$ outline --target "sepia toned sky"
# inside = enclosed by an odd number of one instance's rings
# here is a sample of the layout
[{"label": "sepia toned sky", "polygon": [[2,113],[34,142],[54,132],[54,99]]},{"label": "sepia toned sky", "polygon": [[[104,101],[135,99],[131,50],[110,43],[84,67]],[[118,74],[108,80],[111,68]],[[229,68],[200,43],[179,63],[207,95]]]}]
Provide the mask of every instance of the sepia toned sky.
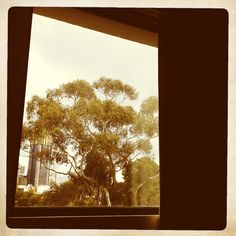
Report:
[{"label": "sepia toned sky", "polygon": [[152,95],[157,95],[158,81],[158,56],[157,48],[138,43],[84,28],[79,26],[70,24],[34,14],[33,19],[28,70],[26,101],[34,94],[43,95],[48,88],[54,88],[61,84],[77,79],[83,79],[89,82],[93,82],[103,76],[109,77],[114,79],[118,79],[134,87],[139,93],[138,105],[144,99]]},{"label": "sepia toned sky", "polygon": [[[34,95],[44,96],[47,89],[53,89],[64,83],[78,79],[83,79],[91,83],[103,76],[118,79],[134,87],[139,94],[138,100],[132,103],[134,108],[138,109],[142,101],[149,96],[158,95],[158,53],[157,48],[112,36],[78,26],[34,14],[33,16],[28,69],[25,104]],[[153,152],[158,163],[158,145],[154,145]],[[20,163],[27,165],[27,158],[21,158]],[[152,142],[157,144],[157,139]]]}]

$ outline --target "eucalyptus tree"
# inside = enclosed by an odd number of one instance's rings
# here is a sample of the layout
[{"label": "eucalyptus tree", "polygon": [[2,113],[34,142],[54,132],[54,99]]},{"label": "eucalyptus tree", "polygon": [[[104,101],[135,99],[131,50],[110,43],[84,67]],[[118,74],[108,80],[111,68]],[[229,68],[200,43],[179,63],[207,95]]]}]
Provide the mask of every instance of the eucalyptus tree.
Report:
[{"label": "eucalyptus tree", "polygon": [[135,206],[139,205],[148,206],[159,206],[160,202],[160,197],[159,174],[159,166],[152,158],[148,156],[144,156],[134,161],[129,163],[123,171],[125,178],[125,184],[127,189],[129,189],[128,196],[130,201],[130,205],[134,205]]},{"label": "eucalyptus tree", "polygon": [[[137,100],[138,94],[134,88],[118,80],[102,77],[100,79],[91,84],[83,80],[77,80],[64,84],[57,88],[48,90],[45,97],[33,96],[27,104],[26,112],[27,118],[23,126],[22,139],[22,146],[23,148],[26,140],[31,144],[47,143],[47,147],[36,153],[31,157],[40,160],[45,167],[61,174],[68,175],[73,182],[84,187],[83,195],[95,199],[97,205],[103,204],[102,199],[106,199],[106,205],[111,206],[110,196],[109,191],[117,185],[116,173],[122,171],[129,162],[136,159],[141,155],[149,153],[152,150],[151,139],[157,136],[158,132],[157,114],[158,104],[156,96],[150,97],[143,101],[138,112],[132,106],[132,101]],[[60,171],[50,168],[45,164],[49,161],[67,165],[66,171]]]}]

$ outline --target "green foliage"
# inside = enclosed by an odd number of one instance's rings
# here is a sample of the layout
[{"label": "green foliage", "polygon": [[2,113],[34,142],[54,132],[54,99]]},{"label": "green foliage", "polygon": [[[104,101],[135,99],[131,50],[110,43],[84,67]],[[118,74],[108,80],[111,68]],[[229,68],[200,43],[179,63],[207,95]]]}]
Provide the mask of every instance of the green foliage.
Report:
[{"label": "green foliage", "polygon": [[66,84],[61,85],[59,89],[49,90],[48,90],[47,94],[47,98],[52,99],[60,97],[63,98],[66,94],[66,97],[70,99],[77,100],[78,98],[82,98],[91,99],[95,97],[94,91],[93,90],[88,82],[84,80],[74,80],[76,81],[69,82]]},{"label": "green foliage", "polygon": [[[42,194],[35,194],[33,190],[31,190],[24,192],[18,189],[16,191],[16,206],[91,206],[106,205],[105,197],[101,195],[102,191],[102,186],[106,185],[106,181],[110,180],[106,177],[110,175],[109,165],[108,161],[103,158],[97,162],[95,158],[90,157],[85,172],[89,176],[97,180],[98,185],[87,182],[82,178],[78,178],[78,176],[73,177],[69,180],[59,185],[52,183],[50,190],[45,192]],[[132,162],[127,163],[123,171],[125,181],[115,184],[109,189],[111,202],[113,206],[132,206],[130,205],[138,206],[159,206],[159,197],[160,193],[159,186],[159,166],[149,157],[143,157]]]},{"label": "green foliage", "polygon": [[[42,198],[40,204],[46,206],[87,206],[91,204],[92,206],[92,199],[88,199],[83,197],[84,194],[86,196],[87,193],[83,187],[77,184],[70,180],[59,185],[55,184],[51,187],[50,191],[44,192],[42,196]],[[95,203],[93,200],[93,204]]]},{"label": "green foliage", "polygon": [[[29,140],[31,144],[43,143],[47,140],[48,148],[39,153],[35,153],[33,157],[43,160],[49,160],[50,162],[65,163],[70,166],[70,170],[68,174],[73,182],[57,187],[52,191],[48,192],[46,199],[57,204],[81,204],[82,199],[87,202],[82,204],[91,204],[95,202],[101,205],[105,198],[101,192],[116,192],[122,195],[120,191],[124,188],[119,185],[119,190],[112,190],[116,185],[116,172],[118,169],[122,170],[134,159],[141,154],[149,154],[152,148],[150,140],[157,135],[158,131],[157,118],[157,98],[153,97],[147,98],[141,106],[140,112],[136,112],[132,107],[128,105],[128,101],[124,105],[123,100],[136,100],[138,94],[134,88],[117,80],[103,77],[91,85],[87,82],[83,80],[77,80],[62,85],[58,88],[47,91],[46,97],[42,98],[35,96],[28,102],[27,109],[27,122],[23,125],[22,141]],[[60,195],[67,188],[65,192],[61,203],[57,203],[55,196]],[[73,197],[75,192],[79,195],[86,193],[89,199]],[[74,199],[75,201],[70,201],[67,199]],[[102,93],[103,97],[97,93]],[[69,192],[69,188],[74,190]]]},{"label": "green foliage", "polygon": [[144,133],[149,138],[154,136],[157,135],[158,131],[158,121],[156,113],[157,113],[158,106],[158,102],[156,97],[154,96],[152,96],[143,101],[143,102],[141,105],[140,112],[138,115],[138,117],[136,123],[134,127],[135,132],[139,134],[143,134]]},{"label": "green foliage", "polygon": [[97,153],[94,152],[92,153],[86,157],[86,167],[84,171],[85,175],[94,179],[99,185],[100,186],[105,186],[109,185],[112,172],[109,161],[103,156],[99,155],[98,151]]},{"label": "green foliage", "polygon": [[110,193],[111,201],[113,206],[129,206],[131,205],[131,201],[129,189],[127,189],[127,186],[125,182],[118,182],[120,183],[116,183],[116,185],[112,188],[110,189]]},{"label": "green foliage", "polygon": [[93,86],[97,89],[101,91],[105,96],[111,99],[113,99],[116,97],[123,95],[125,99],[126,98],[130,98],[128,99],[133,100],[137,99],[138,93],[130,86],[126,84],[124,84],[119,80],[114,80],[109,78],[103,77],[101,77],[98,81],[94,82]]},{"label": "green foliage", "polygon": [[145,115],[147,116],[148,115],[152,115],[157,112],[158,108],[158,101],[156,97],[154,96],[152,96],[143,101],[142,105],[141,106],[140,112]]},{"label": "green foliage", "polygon": [[23,190],[17,189],[16,188],[15,205],[18,206],[35,206],[40,205],[41,196],[37,194],[35,194],[33,190],[31,190],[24,192]]},{"label": "green foliage", "polygon": [[128,168],[124,171],[124,175],[126,179],[127,189],[130,189],[130,198],[132,202],[132,205],[139,205],[150,206],[159,205],[159,201],[160,201],[159,197],[160,193],[159,186],[159,166],[149,157],[143,157],[131,163],[130,163],[125,167]]},{"label": "green foliage", "polygon": [[133,186],[137,185],[144,182],[150,177],[157,175],[159,173],[159,169],[157,164],[149,157],[143,157],[139,159],[138,159],[134,162],[133,163],[131,172],[133,184]]},{"label": "green foliage", "polygon": [[26,207],[37,206],[91,206],[96,204],[95,199],[89,198],[88,199],[89,192],[85,190],[85,189],[82,185],[78,185],[72,181],[70,180],[65,182],[60,185],[54,184],[51,186],[50,190],[45,192],[42,194],[38,194],[31,190],[24,192],[23,190],[17,189],[16,188],[16,193],[15,202],[16,206],[22,206]]},{"label": "green foliage", "polygon": [[138,140],[136,143],[136,149],[139,150],[143,151],[145,153],[150,153],[152,147],[149,139],[145,139],[141,140]]}]

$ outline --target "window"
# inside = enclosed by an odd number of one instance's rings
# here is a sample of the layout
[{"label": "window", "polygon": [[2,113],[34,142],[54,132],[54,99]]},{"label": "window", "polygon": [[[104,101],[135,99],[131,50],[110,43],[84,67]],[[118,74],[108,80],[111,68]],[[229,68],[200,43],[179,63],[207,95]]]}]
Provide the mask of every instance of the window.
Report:
[{"label": "window", "polygon": [[[125,227],[130,228],[156,228],[159,208],[159,180],[158,135],[157,110],[158,106],[157,93],[157,34],[152,32],[97,16],[78,9],[46,9],[36,8],[33,16],[24,109],[21,145],[21,149],[19,157],[15,199],[13,208],[16,218],[23,213],[24,217],[59,217],[63,214],[67,217],[96,217],[113,219],[114,223],[109,226],[94,224],[88,227],[123,227],[118,222],[128,217],[130,224]],[[83,219],[79,227],[87,227]],[[62,137],[62,132],[65,136],[58,144],[58,137]],[[97,24],[93,23],[98,19],[103,22]],[[117,27],[115,32],[111,25]],[[137,34],[135,38],[130,32]],[[41,15],[51,16],[52,19]],[[51,128],[54,121],[56,126]],[[57,114],[61,117],[59,122]],[[144,222],[138,226],[139,221]],[[72,11],[72,16],[67,17]],[[78,21],[83,27],[78,26]],[[66,149],[61,149],[64,144]],[[151,224],[147,219],[152,219]]]},{"label": "window", "polygon": [[[160,110],[159,114],[160,126],[160,184],[161,191],[160,202],[160,229],[221,230],[226,226],[227,146],[227,96],[228,16],[227,12],[222,9],[148,9],[149,14],[155,12],[160,17],[155,17],[156,21],[152,19],[148,24],[142,24],[139,19],[144,19],[141,9],[134,9],[140,13],[133,21],[129,16],[126,20],[127,25],[137,25],[143,30],[149,24],[148,31],[153,32],[153,22],[158,22],[154,28],[158,30],[159,98]],[[40,212],[35,208],[14,208],[16,178],[22,123],[20,119],[23,115],[23,106],[29,41],[31,16],[31,8],[14,8],[9,13],[8,82],[8,127],[7,206],[7,223],[9,227],[56,228],[75,228],[154,229],[158,228],[159,217],[155,208],[132,208],[132,213],[129,208],[124,211],[119,208],[86,208],[78,213],[76,208],[53,208],[53,215],[50,208],[42,208]],[[115,16],[114,11],[119,10],[109,9],[113,14],[106,13],[106,18],[111,19],[112,15],[116,21],[124,23],[124,19],[119,19],[119,14]],[[105,12],[96,9],[82,9],[99,17]],[[11,18],[14,12],[16,17]]]},{"label": "window", "polygon": [[[157,62],[157,48],[84,28],[35,14],[33,15],[24,112],[21,149],[20,153],[16,202],[16,206],[89,206],[93,207],[102,206],[159,207],[159,170],[158,145],[158,121],[157,113],[158,109]],[[28,169],[27,173],[20,173],[21,168]],[[21,184],[27,179],[26,184]]]}]

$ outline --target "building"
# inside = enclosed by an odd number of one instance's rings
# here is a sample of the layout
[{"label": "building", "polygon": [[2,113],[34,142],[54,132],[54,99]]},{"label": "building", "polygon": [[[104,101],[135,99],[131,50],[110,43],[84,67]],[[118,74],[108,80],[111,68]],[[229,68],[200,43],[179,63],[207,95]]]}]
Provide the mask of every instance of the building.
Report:
[{"label": "building", "polygon": [[17,185],[26,185],[27,183],[27,176],[25,172],[26,172],[26,167],[22,165],[19,164],[18,169],[17,181]]},{"label": "building", "polygon": [[50,172],[49,167],[50,169],[50,162],[48,161],[47,160],[44,164],[34,157],[34,155],[38,152],[42,151],[42,150],[48,146],[41,144],[33,144],[30,155],[28,164],[27,183],[28,184],[32,185],[36,188],[40,185],[49,185]]}]

